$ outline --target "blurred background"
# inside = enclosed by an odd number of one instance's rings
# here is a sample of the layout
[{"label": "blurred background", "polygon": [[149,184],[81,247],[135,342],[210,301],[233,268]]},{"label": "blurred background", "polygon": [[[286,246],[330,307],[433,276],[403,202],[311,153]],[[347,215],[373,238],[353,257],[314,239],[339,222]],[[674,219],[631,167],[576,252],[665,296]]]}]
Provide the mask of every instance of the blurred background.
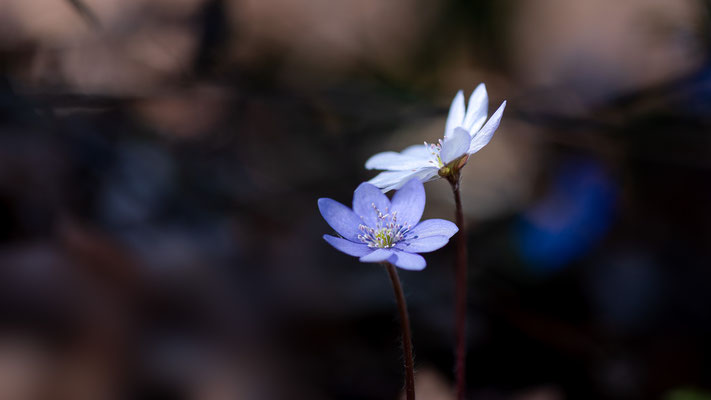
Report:
[{"label": "blurred background", "polygon": [[[441,138],[450,101],[459,88],[469,94],[480,81],[488,84],[490,111],[508,99],[503,121],[491,143],[468,161],[462,186],[469,231],[470,270],[468,387],[470,399],[556,400],[569,399],[711,400],[711,170],[711,2],[698,0],[506,0],[429,2],[421,0],[0,0],[0,398],[11,400],[185,399],[200,400],[398,399],[402,383],[399,328],[386,271],[335,251],[320,238],[331,230],[318,213],[315,199],[326,196],[350,205],[353,188],[375,174],[362,168],[369,155]],[[453,246],[428,255],[428,268],[421,272],[401,271],[413,323],[419,400],[453,400]],[[454,219],[451,193],[446,181],[427,183],[428,201],[425,217]]]}]

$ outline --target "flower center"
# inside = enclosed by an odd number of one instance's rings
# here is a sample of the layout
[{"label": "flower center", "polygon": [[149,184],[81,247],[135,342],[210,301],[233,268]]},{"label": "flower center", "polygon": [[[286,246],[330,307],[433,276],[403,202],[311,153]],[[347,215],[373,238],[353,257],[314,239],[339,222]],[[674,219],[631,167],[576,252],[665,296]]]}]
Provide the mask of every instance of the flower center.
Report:
[{"label": "flower center", "polygon": [[442,160],[440,154],[442,146],[442,140],[440,139],[437,144],[429,144],[425,141],[424,144],[427,150],[430,154],[430,158],[429,163],[432,164],[438,168],[442,168],[445,165]]},{"label": "flower center", "polygon": [[362,233],[358,235],[359,239],[370,248],[382,248],[386,249],[394,246],[404,238],[411,228],[410,224],[398,224],[397,219],[396,212],[391,213],[387,213],[387,208],[384,215],[374,204],[370,204],[377,213],[377,221],[375,227],[369,227],[363,224],[359,225],[359,229]]}]

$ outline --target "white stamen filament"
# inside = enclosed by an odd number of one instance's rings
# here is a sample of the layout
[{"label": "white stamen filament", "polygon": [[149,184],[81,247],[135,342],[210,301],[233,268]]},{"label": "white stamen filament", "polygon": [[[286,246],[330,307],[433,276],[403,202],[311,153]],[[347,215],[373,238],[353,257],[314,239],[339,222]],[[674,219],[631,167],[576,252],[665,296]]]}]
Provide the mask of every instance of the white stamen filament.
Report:
[{"label": "white stamen filament", "polygon": [[425,140],[424,144],[431,156],[431,158],[428,162],[439,168],[445,167],[440,155],[443,143],[441,139],[440,139],[437,144],[428,144]]},{"label": "white stamen filament", "polygon": [[382,248],[386,249],[394,247],[397,243],[404,239],[411,228],[410,224],[398,224],[396,212],[388,213],[387,208],[384,213],[379,210],[374,203],[371,205],[377,214],[377,221],[375,227],[369,227],[363,224],[359,225],[359,230],[363,233],[358,235],[358,239],[364,243],[370,248]]}]

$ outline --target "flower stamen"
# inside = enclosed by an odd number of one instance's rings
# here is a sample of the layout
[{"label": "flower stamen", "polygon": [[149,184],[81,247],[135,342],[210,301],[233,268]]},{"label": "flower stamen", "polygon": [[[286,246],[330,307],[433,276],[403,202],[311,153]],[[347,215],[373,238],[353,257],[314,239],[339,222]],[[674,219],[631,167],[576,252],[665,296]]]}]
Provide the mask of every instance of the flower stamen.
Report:
[{"label": "flower stamen", "polygon": [[443,143],[441,139],[439,139],[437,144],[428,144],[425,140],[424,144],[429,153],[431,158],[428,163],[432,164],[438,168],[442,168],[444,165],[440,155]]},{"label": "flower stamen", "polygon": [[370,248],[379,248],[388,249],[393,247],[399,242],[403,240],[411,228],[410,224],[400,224],[397,220],[397,212],[388,213],[387,208],[384,213],[379,210],[374,203],[371,205],[376,213],[377,219],[375,227],[370,227],[363,224],[359,224],[359,229],[362,233],[358,235],[358,239],[360,240]]}]

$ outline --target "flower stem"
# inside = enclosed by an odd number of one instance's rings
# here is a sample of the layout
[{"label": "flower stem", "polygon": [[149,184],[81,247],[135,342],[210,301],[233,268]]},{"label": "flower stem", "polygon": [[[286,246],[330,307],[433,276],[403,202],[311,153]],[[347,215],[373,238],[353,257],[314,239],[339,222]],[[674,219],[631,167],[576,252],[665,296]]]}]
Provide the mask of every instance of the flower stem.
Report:
[{"label": "flower stem", "polygon": [[460,193],[460,175],[457,173],[448,178],[451,185],[455,201],[456,209],[456,224],[459,229],[457,237],[457,243],[455,267],[455,278],[456,282],[455,295],[456,342],[455,355],[455,370],[456,392],[456,400],[462,400],[465,398],[466,358],[466,330],[467,308],[467,249],[466,242],[467,236],[465,228]]},{"label": "flower stem", "polygon": [[414,375],[414,367],[411,337],[411,331],[406,301],[402,289],[399,277],[395,268],[392,264],[386,262],[385,265],[391,280],[399,311],[400,317],[402,336],[403,354],[405,365],[405,382],[406,400],[415,400]]}]

